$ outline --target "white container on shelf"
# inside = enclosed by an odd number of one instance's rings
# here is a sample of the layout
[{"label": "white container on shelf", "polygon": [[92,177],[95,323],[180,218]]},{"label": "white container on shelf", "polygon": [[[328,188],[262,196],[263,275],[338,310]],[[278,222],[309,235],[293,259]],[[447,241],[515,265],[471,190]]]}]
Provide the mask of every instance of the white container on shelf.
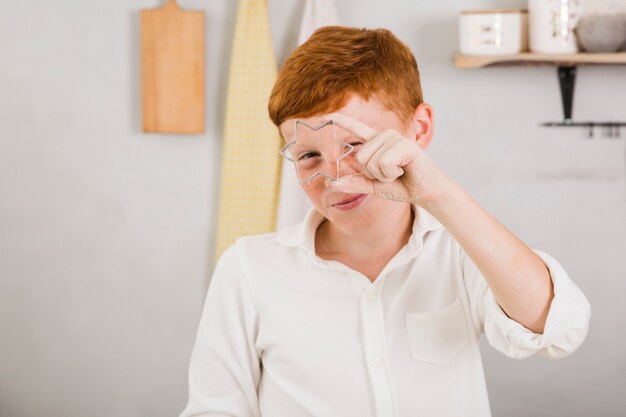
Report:
[{"label": "white container on shelf", "polygon": [[527,50],[527,11],[519,9],[501,9],[499,10],[482,10],[462,11],[459,17],[459,43],[461,55],[512,55]]},{"label": "white container on shelf", "polygon": [[578,52],[578,48],[574,31],[581,14],[581,0],[529,0],[528,4],[529,22],[529,29],[530,51],[542,54],[572,54]]}]

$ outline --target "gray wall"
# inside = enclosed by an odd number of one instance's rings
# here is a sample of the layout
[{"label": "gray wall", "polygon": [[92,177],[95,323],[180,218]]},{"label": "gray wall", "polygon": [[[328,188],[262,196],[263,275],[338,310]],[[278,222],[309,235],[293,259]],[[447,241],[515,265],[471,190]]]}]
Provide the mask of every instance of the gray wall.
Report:
[{"label": "gray wall", "polygon": [[[140,132],[139,9],[158,6],[159,1],[62,0],[54,1],[1,1],[0,34],[0,417],[69,416],[120,417],[176,415],[185,404],[187,366],[204,295],[212,270],[226,79],[237,1],[186,0],[181,5],[207,11],[207,133],[195,136],[146,135]],[[626,416],[623,376],[626,372],[624,300],[626,296],[626,197],[624,140],[585,139],[584,131],[540,129],[539,122],[561,118],[561,106],[554,68],[505,68],[467,71],[454,69],[451,58],[457,46],[456,17],[461,9],[524,6],[525,1],[465,1],[337,0],[339,16],[346,25],[390,28],[412,48],[420,62],[426,99],[435,107],[436,137],[428,152],[485,207],[531,246],[542,249],[559,259],[590,299],[593,308],[592,325],[586,344],[573,356],[557,362],[538,358],[511,361],[484,344],[484,358],[494,416]],[[574,114],[581,119],[626,119],[626,67],[580,68]],[[302,7],[298,0],[269,0],[277,60],[282,61],[294,46]]]}]

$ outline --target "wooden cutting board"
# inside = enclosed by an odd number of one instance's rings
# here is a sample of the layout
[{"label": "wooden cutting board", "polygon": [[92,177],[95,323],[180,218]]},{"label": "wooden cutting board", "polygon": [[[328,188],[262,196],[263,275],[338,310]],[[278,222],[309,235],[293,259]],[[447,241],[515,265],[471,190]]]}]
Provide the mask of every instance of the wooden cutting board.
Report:
[{"label": "wooden cutting board", "polygon": [[164,6],[156,9],[141,9],[141,62],[142,84],[142,107],[143,130],[147,132],[180,133],[204,133],[204,120],[205,106],[204,102],[205,46],[205,16],[203,11],[186,11],[178,7],[175,0],[167,0]]}]

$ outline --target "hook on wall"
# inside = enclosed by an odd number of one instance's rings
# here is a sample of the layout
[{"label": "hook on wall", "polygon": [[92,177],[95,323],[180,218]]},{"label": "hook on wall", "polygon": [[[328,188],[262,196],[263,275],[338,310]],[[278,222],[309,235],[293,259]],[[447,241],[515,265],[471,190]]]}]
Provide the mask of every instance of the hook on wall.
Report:
[{"label": "hook on wall", "polygon": [[626,122],[582,122],[564,121],[562,122],[546,122],[541,125],[545,127],[572,127],[587,128],[588,132],[587,137],[591,139],[595,137],[595,128],[602,128],[603,138],[616,139],[621,138],[621,128],[626,126]]},{"label": "hook on wall", "polygon": [[594,129],[598,127],[603,129],[603,137],[613,139],[617,139],[621,137],[621,127],[626,126],[626,122],[573,122],[572,113],[574,93],[575,82],[577,70],[577,66],[558,66],[557,69],[562,101],[564,118],[563,122],[547,122],[542,124],[542,126],[549,127],[586,127],[588,130],[588,138],[594,138],[595,134]]}]

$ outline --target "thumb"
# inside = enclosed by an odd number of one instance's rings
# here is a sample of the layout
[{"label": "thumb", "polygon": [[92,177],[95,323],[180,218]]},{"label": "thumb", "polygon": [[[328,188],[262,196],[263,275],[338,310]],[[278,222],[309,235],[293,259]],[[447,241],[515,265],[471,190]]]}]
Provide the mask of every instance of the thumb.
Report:
[{"label": "thumb", "polygon": [[336,180],[330,183],[329,188],[334,191],[352,194],[375,194],[374,181],[362,175],[348,175],[339,178]]}]

